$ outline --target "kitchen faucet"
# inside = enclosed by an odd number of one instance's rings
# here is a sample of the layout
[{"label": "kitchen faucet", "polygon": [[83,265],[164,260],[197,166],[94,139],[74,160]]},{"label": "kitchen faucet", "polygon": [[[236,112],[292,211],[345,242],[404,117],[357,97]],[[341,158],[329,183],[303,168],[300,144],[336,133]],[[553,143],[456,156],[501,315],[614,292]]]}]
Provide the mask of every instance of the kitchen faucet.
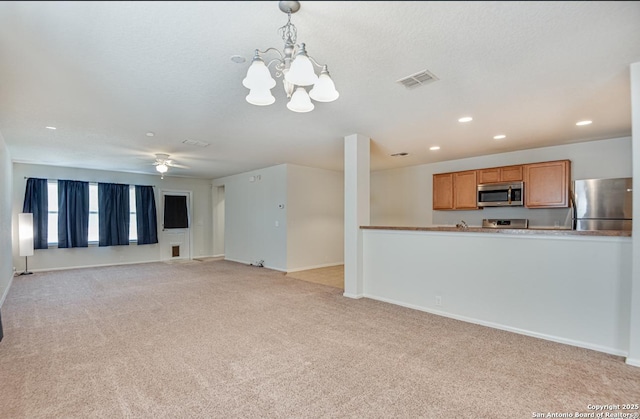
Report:
[{"label": "kitchen faucet", "polygon": [[467,230],[468,228],[468,227],[467,223],[463,220],[462,219],[460,224],[456,224],[456,228],[464,230]]}]

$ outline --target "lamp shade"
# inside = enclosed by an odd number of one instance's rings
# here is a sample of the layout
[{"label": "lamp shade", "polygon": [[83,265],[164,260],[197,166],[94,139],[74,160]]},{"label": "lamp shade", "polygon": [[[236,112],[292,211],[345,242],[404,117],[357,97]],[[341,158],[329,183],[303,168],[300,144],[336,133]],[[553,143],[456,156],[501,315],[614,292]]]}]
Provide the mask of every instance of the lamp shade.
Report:
[{"label": "lamp shade", "polygon": [[318,78],[318,82],[314,85],[313,89],[309,92],[309,96],[313,99],[320,102],[331,102],[335,100],[339,97],[339,92],[335,89],[335,85],[328,72],[325,67]]},{"label": "lamp shade", "polygon": [[249,95],[245,96],[248,103],[259,106],[265,106],[273,104],[275,101],[275,97],[271,93],[270,89],[251,89]]},{"label": "lamp shade", "polygon": [[300,49],[296,56],[292,62],[289,70],[285,75],[285,79],[291,83],[300,86],[308,86],[313,85],[318,81],[318,77],[314,71],[312,62],[308,57],[304,45],[306,44],[301,44]]},{"label": "lamp shade", "polygon": [[267,67],[264,62],[259,56],[255,56],[247,72],[247,76],[242,82],[243,86],[249,89],[271,89],[276,85],[276,81],[272,77]]},{"label": "lamp shade", "polygon": [[33,219],[33,213],[20,213],[18,218],[19,248],[19,256],[32,256],[34,253],[34,242]]},{"label": "lamp shade", "polygon": [[156,166],[156,170],[160,173],[164,174],[165,173],[168,171],[168,166],[165,164],[163,163]]},{"label": "lamp shade", "polygon": [[313,111],[314,106],[309,97],[306,91],[303,87],[297,87],[296,91],[293,94],[290,101],[288,103],[286,107],[292,111],[301,113]]}]

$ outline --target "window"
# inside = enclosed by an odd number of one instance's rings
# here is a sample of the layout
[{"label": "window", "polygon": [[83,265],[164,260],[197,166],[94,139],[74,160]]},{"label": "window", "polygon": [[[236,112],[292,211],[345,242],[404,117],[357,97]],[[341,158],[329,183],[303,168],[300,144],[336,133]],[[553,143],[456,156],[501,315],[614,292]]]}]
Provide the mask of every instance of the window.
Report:
[{"label": "window", "polygon": [[49,245],[57,245],[58,241],[58,185],[57,181],[49,180],[47,184],[48,188],[48,234],[48,238],[47,240]]},{"label": "window", "polygon": [[[48,245],[57,245],[58,239],[58,184],[56,180],[48,180]],[[99,240],[98,183],[89,183],[89,220],[88,239],[90,244],[97,244]],[[135,192],[135,186],[130,185],[130,218],[129,241],[137,241],[136,207]]]},{"label": "window", "polygon": [[97,183],[89,183],[89,216],[88,239],[89,243],[97,243],[99,240],[99,233],[98,202],[98,187]]},{"label": "window", "polygon": [[136,199],[135,186],[131,185],[129,188],[130,204],[130,217],[129,240],[132,241],[137,241],[137,228],[136,205]]}]

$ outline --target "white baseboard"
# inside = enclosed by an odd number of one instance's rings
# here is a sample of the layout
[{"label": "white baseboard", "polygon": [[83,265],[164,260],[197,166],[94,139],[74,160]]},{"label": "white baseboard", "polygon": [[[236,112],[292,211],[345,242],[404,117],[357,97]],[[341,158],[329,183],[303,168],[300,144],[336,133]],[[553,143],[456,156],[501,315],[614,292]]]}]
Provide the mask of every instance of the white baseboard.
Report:
[{"label": "white baseboard", "polygon": [[77,266],[59,267],[39,269],[30,269],[31,272],[44,272],[53,271],[68,270],[77,269],[92,268],[112,266],[126,265],[139,264],[151,263],[160,262],[164,262],[164,260],[157,260],[139,261],[129,262],[113,263],[105,264],[85,265]]},{"label": "white baseboard", "polygon": [[353,294],[345,292],[343,294],[344,297],[355,299],[360,299],[366,296],[363,295],[361,294]]},{"label": "white baseboard", "polygon": [[226,255],[224,254],[219,254],[210,256],[208,257],[223,257]]},{"label": "white baseboard", "polygon": [[302,271],[314,269],[318,269],[322,268],[329,267],[344,265],[344,262],[336,262],[338,263],[333,262],[335,263],[330,263],[318,265],[309,266],[300,268],[290,269],[285,272],[290,273]]},{"label": "white baseboard", "polygon": [[640,367],[640,359],[628,358],[626,358],[626,364],[637,367]]},{"label": "white baseboard", "polygon": [[12,272],[11,276],[8,282],[7,288],[5,290],[3,294],[0,298],[0,308],[1,308],[9,292],[10,287],[11,288],[13,280],[15,276],[15,274],[16,273]]},{"label": "white baseboard", "polygon": [[[229,258],[225,258],[225,260],[229,261],[243,264],[247,265],[251,265],[253,262],[241,260],[233,259]],[[275,267],[268,265],[264,265],[263,268],[264,268],[281,272],[285,272],[287,271],[281,268]]]},{"label": "white baseboard", "polygon": [[[371,295],[365,293],[364,297],[417,310],[470,323],[533,337],[555,342],[597,351],[623,357],[629,355],[626,351],[594,344],[536,332],[504,325],[498,323],[490,322],[431,309],[413,304],[410,304],[382,297]],[[636,360],[631,360],[631,362],[637,362],[640,367],[640,363]]]}]

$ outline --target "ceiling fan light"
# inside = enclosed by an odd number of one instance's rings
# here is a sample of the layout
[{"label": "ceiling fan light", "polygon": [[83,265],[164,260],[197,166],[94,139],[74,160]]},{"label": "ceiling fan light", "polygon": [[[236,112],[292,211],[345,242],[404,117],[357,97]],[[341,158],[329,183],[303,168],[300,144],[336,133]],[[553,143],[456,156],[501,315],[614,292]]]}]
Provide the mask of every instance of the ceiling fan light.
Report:
[{"label": "ceiling fan light", "polygon": [[309,112],[313,110],[314,106],[309,97],[306,91],[303,87],[297,87],[290,100],[287,105],[287,108],[292,111],[302,113]]},{"label": "ceiling fan light", "polygon": [[267,67],[261,57],[256,53],[248,70],[246,78],[242,82],[243,86],[249,89],[270,89],[276,86],[276,82],[272,77]]},{"label": "ceiling fan light", "polygon": [[308,57],[305,49],[305,45],[304,43],[300,45],[300,49],[292,62],[289,70],[285,75],[285,79],[289,82],[298,86],[307,86],[314,85],[318,80],[318,76],[315,74],[312,63]]},{"label": "ceiling fan light", "polygon": [[168,167],[166,164],[162,163],[156,166],[156,170],[160,173],[164,174],[165,173],[168,171]]},{"label": "ceiling fan light", "polygon": [[309,96],[314,100],[321,102],[331,102],[336,100],[339,96],[339,92],[335,89],[335,85],[328,72],[325,65],[319,77],[317,82],[309,93]]},{"label": "ceiling fan light", "polygon": [[267,106],[273,104],[275,101],[275,97],[271,93],[270,89],[251,89],[249,95],[246,96],[246,101],[251,104],[259,106]]}]

